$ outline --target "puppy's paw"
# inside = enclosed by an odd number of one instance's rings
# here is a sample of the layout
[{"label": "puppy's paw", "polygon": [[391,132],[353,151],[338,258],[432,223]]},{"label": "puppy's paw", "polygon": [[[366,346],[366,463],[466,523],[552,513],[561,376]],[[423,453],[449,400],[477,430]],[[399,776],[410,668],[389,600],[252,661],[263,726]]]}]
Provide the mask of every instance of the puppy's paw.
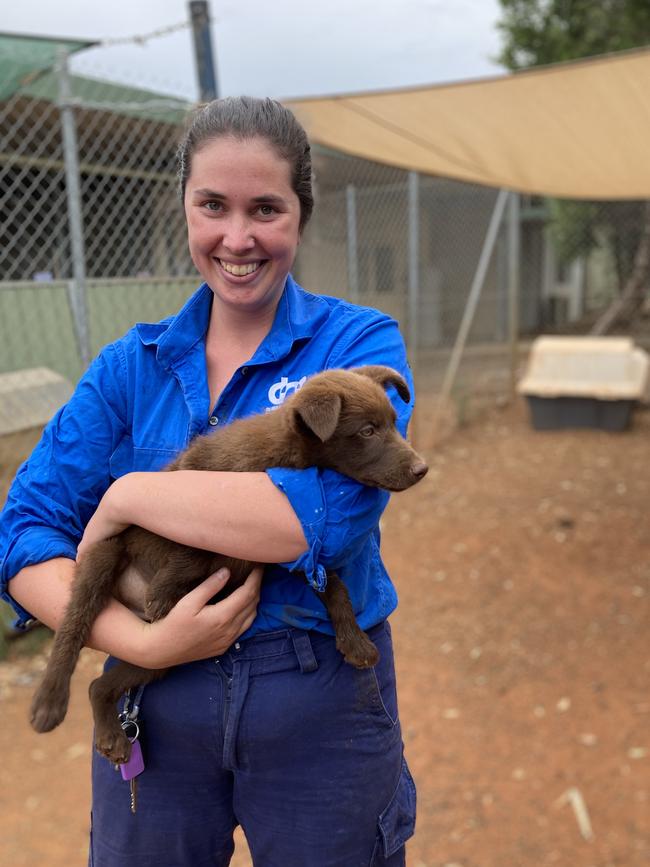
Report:
[{"label": "puppy's paw", "polygon": [[152,622],[162,619],[169,613],[175,603],[170,600],[165,600],[151,599],[146,601],[145,608],[145,613],[146,619]]},{"label": "puppy's paw", "polygon": [[51,731],[63,721],[67,711],[69,695],[68,691],[62,692],[49,688],[44,684],[37,692],[33,700],[30,712],[30,722],[32,727],[36,732],[43,733]]},{"label": "puppy's paw", "polygon": [[343,654],[345,661],[354,667],[360,669],[370,668],[376,665],[379,660],[379,653],[373,642],[361,631],[354,639],[349,642],[345,648],[339,648]]},{"label": "puppy's paw", "polygon": [[122,764],[128,761],[131,751],[131,744],[122,729],[114,731],[96,729],[95,746],[98,752],[114,764]]}]

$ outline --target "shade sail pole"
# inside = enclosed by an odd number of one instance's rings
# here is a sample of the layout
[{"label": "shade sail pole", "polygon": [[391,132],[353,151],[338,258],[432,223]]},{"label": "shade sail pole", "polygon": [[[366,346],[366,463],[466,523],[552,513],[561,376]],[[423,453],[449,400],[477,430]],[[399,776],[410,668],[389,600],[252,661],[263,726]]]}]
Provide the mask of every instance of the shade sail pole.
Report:
[{"label": "shade sail pole", "polygon": [[518,192],[512,191],[509,195],[508,220],[508,328],[510,364],[510,400],[514,399],[516,395],[516,385],[518,362],[519,319],[519,287],[521,274],[520,261],[520,198]]},{"label": "shade sail pole", "polygon": [[485,280],[500,228],[509,194],[507,190],[501,189],[498,193],[473,280],[455,342],[443,381],[438,401],[438,408],[434,421],[434,435],[437,431],[441,409],[446,404],[454,384],[460,362],[473,321],[475,313]]}]

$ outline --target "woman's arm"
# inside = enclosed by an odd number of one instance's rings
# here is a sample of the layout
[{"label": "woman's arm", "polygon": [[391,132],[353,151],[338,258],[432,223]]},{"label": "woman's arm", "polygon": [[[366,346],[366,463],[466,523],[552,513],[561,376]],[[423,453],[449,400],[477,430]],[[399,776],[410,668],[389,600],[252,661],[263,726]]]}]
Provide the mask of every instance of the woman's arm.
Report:
[{"label": "woman's arm", "polygon": [[182,470],[173,472],[145,473],[130,473],[117,480],[107,491],[86,528],[79,550],[81,557],[90,544],[113,535],[129,525],[134,524],[180,543],[242,559],[267,563],[282,562],[298,558],[308,548],[302,526],[286,496],[275,486],[266,473],[212,472]]},{"label": "woman's arm", "polygon": [[[225,585],[228,575],[227,570],[221,570],[208,578],[183,598],[165,618],[152,624],[144,622],[120,603],[113,599],[95,621],[88,645],[145,668],[162,668],[222,654],[251,625],[255,617],[262,574],[262,569],[255,569],[245,583],[224,600],[213,605],[206,604]],[[75,564],[71,559],[57,558],[22,569],[10,582],[12,597],[42,622],[55,629],[60,625],[70,593]]]}]

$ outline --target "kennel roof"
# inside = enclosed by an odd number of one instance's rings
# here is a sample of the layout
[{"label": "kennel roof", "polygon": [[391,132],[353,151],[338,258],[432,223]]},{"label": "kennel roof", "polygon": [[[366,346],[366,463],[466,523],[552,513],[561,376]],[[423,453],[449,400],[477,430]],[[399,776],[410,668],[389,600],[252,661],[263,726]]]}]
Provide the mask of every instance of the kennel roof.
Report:
[{"label": "kennel roof", "polygon": [[0,436],[43,426],[70,397],[73,391],[71,383],[62,376],[49,368],[40,367],[20,370],[0,374]]},{"label": "kennel roof", "polygon": [[594,398],[600,400],[643,400],[647,386],[649,365],[648,354],[642,349],[635,346],[631,338],[623,337],[541,336],[533,342],[524,376],[518,385],[519,393],[528,396],[548,398],[569,397]]}]

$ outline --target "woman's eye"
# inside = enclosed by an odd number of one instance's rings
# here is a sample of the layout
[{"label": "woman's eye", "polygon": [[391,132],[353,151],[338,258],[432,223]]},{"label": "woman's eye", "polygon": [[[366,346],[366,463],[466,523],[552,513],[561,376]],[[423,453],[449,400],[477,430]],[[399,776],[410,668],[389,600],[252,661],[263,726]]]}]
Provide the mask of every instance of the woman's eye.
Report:
[{"label": "woman's eye", "polygon": [[221,203],[222,202],[211,201],[204,203],[204,207],[208,210],[213,212],[217,212],[221,211],[223,207]]},{"label": "woman's eye", "polygon": [[275,208],[271,205],[266,205],[264,204],[259,206],[258,211],[262,216],[271,216],[276,212]]},{"label": "woman's eye", "polygon": [[359,430],[359,435],[366,438],[373,436],[375,432],[375,429],[373,425],[368,425]]}]

